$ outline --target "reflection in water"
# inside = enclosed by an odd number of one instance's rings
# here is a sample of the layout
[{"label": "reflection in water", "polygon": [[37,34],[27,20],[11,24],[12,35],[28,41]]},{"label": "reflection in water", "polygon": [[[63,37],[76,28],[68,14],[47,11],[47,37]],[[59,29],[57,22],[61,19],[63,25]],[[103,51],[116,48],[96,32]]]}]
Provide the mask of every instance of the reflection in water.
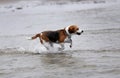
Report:
[{"label": "reflection in water", "polygon": [[44,64],[45,65],[49,65],[54,64],[58,66],[62,66],[65,67],[70,66],[76,63],[74,62],[76,61],[75,58],[72,57],[72,55],[64,53],[57,53],[59,54],[55,53],[49,53],[45,55],[43,55],[45,56],[41,58],[41,60]]},{"label": "reflection in water", "polygon": [[49,54],[45,54],[45,55],[41,57],[41,61],[45,68],[53,67],[52,68],[52,69],[56,69],[60,68],[61,70],[61,68],[70,69],[68,68],[72,69],[76,68],[80,68],[84,67],[85,63],[84,60],[81,59],[77,57],[72,57],[72,54],[64,53],[47,53]]},{"label": "reflection in water", "polygon": [[42,56],[41,57],[40,59],[42,64],[42,68],[44,68],[44,70],[47,70],[45,74],[44,73],[42,77],[45,78],[52,78],[61,77],[59,78],[66,77],[72,77],[75,78],[71,75],[76,75],[74,74],[78,75],[76,74],[81,73],[80,69],[81,71],[81,65],[82,67],[86,64],[80,60],[82,59],[77,58],[72,56],[72,54],[62,53],[50,53],[46,54]]}]

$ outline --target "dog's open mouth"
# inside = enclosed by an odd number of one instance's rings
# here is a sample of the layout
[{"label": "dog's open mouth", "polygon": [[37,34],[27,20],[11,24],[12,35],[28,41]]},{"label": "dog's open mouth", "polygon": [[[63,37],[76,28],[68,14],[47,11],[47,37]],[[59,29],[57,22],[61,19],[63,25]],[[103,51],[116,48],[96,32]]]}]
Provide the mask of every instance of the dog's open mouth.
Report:
[{"label": "dog's open mouth", "polygon": [[84,31],[83,30],[80,32],[76,32],[77,35],[81,35]]}]

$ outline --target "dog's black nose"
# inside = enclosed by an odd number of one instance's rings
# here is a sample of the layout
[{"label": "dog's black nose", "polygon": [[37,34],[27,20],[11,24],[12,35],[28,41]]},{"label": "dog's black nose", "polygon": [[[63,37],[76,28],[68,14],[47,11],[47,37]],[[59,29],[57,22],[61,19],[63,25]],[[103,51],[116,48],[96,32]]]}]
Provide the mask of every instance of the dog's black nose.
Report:
[{"label": "dog's black nose", "polygon": [[85,32],[83,31],[82,29],[81,33]]}]

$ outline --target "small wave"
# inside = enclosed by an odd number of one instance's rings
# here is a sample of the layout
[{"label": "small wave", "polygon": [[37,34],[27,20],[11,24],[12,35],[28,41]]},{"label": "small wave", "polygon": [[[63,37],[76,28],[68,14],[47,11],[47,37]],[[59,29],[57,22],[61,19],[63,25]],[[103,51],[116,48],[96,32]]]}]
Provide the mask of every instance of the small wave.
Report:
[{"label": "small wave", "polygon": [[33,54],[31,55],[38,54],[42,55],[45,54],[62,54],[67,53],[67,54],[80,53],[78,52],[83,53],[88,52],[97,53],[95,52],[100,53],[104,52],[102,53],[107,52],[119,52],[120,50],[120,49],[116,49],[108,50],[107,49],[103,50],[104,49],[98,50],[93,50],[95,49],[87,50],[67,50],[59,51],[52,49],[54,50],[49,51],[44,48],[38,48],[40,49],[36,48],[32,50],[33,49],[29,50],[31,49],[26,49],[22,47],[17,47],[19,48],[10,48],[0,49],[0,55],[7,54]]},{"label": "small wave", "polygon": [[36,45],[35,47],[24,48],[22,47],[10,48],[0,49],[0,53],[1,55],[4,54],[43,54],[50,53],[48,54],[52,53],[56,53],[54,54],[60,53],[64,53],[64,51],[58,51],[58,49],[57,48],[53,48],[50,50],[48,50],[43,46]]}]

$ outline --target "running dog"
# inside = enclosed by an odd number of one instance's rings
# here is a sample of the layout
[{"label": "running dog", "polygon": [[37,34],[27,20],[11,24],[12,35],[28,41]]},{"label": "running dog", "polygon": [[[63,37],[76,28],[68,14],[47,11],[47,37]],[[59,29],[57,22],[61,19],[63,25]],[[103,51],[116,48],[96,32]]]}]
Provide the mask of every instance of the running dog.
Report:
[{"label": "running dog", "polygon": [[[70,25],[70,26],[63,28],[65,29],[61,29],[54,31],[44,31],[35,35],[35,36],[28,38],[30,40],[36,39],[38,37],[40,39],[40,43],[43,44],[46,48],[48,50],[51,48],[49,47],[53,47],[53,43],[61,44],[59,45],[62,46],[58,49],[61,50],[59,51],[64,50],[65,46],[64,48],[64,43],[70,43],[70,49],[72,46],[72,38],[71,40],[72,35],[81,35],[83,32],[83,30],[79,31],[79,27],[76,25]],[[50,46],[46,46],[45,44],[48,43],[46,44]]]}]

